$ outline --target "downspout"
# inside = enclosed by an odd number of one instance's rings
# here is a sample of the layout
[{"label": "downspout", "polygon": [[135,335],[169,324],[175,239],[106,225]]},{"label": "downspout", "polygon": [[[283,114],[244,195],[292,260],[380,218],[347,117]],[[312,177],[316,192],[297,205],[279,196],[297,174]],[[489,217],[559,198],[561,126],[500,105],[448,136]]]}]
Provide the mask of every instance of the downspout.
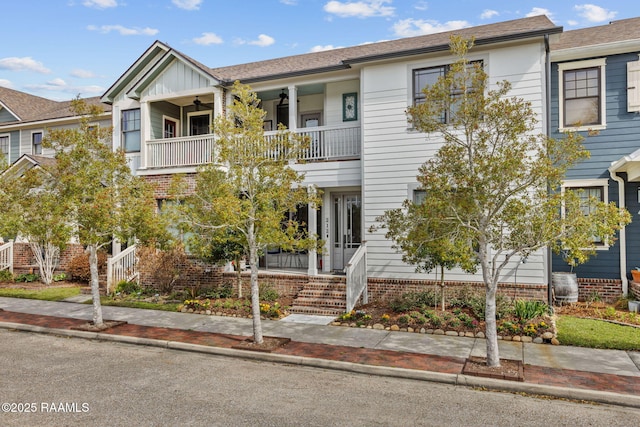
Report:
[{"label": "downspout", "polygon": [[[546,94],[545,111],[546,126],[547,138],[551,135],[550,104],[551,100],[551,84],[550,80],[551,72],[550,49],[549,40],[549,36],[547,33],[544,37],[545,49],[545,90]],[[547,289],[548,307],[553,311],[553,298],[552,275],[552,251],[551,246],[548,246],[546,251],[547,279]],[[547,192],[552,190],[548,187]]]},{"label": "downspout", "polygon": [[[628,295],[628,287],[626,255],[626,226],[623,226],[619,232],[620,256],[619,262],[620,264],[620,273],[622,288],[622,292],[625,297]],[[609,168],[609,172],[612,179],[618,183],[619,201],[619,208],[626,208],[624,179],[616,174],[617,173]]]}]

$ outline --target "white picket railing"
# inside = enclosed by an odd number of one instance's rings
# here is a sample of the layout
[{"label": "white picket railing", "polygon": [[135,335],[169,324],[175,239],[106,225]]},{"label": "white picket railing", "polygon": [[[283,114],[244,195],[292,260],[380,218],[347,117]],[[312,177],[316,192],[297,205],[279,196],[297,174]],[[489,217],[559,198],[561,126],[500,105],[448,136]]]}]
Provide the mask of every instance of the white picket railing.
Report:
[{"label": "white picket railing", "polygon": [[0,271],[7,269],[13,274],[13,240],[8,241],[10,242],[0,245]]},{"label": "white picket railing", "polygon": [[368,301],[367,284],[367,254],[365,241],[356,251],[345,268],[346,273],[347,303],[346,311],[349,312],[354,308],[361,295],[365,305]]},{"label": "white picket railing", "polygon": [[139,280],[139,274],[137,267],[136,246],[133,245],[116,255],[107,260],[107,294],[113,292],[115,285],[122,281],[128,281]]},{"label": "white picket railing", "polygon": [[213,134],[152,140],[146,142],[147,152],[146,167],[151,168],[174,167],[195,166],[208,163],[211,163],[213,157],[214,143],[215,139]]}]

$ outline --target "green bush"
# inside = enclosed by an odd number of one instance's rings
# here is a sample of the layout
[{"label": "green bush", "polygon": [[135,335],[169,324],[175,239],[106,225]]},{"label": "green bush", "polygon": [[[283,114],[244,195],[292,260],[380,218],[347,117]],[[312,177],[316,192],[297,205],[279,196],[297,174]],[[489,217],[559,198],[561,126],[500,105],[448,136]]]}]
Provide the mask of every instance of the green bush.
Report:
[{"label": "green bush", "polygon": [[9,270],[1,270],[0,273],[0,282],[11,282],[14,280],[13,275]]},{"label": "green bush", "polygon": [[[481,320],[485,320],[485,316],[486,302],[484,295],[480,296],[469,298],[469,305],[475,317]],[[496,297],[496,319],[500,319],[512,312],[512,305],[509,300],[505,297],[498,294]]]},{"label": "green bush", "polygon": [[548,305],[542,301],[522,300],[516,300],[514,303],[514,315],[522,322],[541,316],[545,315],[548,311]]},{"label": "green bush", "polygon": [[207,290],[204,295],[205,297],[213,299],[219,299],[232,298],[234,291],[233,284],[229,282],[225,282],[212,289]]},{"label": "green bush", "polygon": [[117,284],[115,291],[118,293],[130,295],[136,294],[141,292],[142,290],[141,286],[136,282],[132,282],[123,280]]},{"label": "green bush", "polygon": [[53,281],[56,282],[63,281],[67,279],[67,277],[66,273],[62,272],[62,273],[55,274],[53,277]]},{"label": "green bush", "polygon": [[22,274],[15,276],[14,281],[17,282],[24,282],[28,283],[38,281],[39,279],[39,275],[32,273],[24,273],[26,274]]},{"label": "green bush", "polygon": [[259,297],[260,301],[274,302],[278,300],[279,296],[278,292],[270,285],[266,284],[260,284],[259,287]]},{"label": "green bush", "polygon": [[420,310],[428,307],[432,307],[435,305],[436,297],[435,293],[431,289],[426,291],[418,292],[411,292],[405,293],[400,296],[393,298],[390,302],[390,307],[393,311],[398,313],[402,312],[406,312],[414,310]]}]

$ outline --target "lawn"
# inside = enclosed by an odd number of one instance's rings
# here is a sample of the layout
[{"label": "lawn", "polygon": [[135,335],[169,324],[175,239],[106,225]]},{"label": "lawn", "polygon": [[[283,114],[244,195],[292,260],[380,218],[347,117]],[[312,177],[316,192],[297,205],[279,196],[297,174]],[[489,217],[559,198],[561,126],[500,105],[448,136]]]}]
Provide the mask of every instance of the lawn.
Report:
[{"label": "lawn", "polygon": [[5,287],[0,288],[0,297],[4,297],[21,298],[54,301],[60,301],[80,294],[80,287],[57,287],[52,287],[27,288]]},{"label": "lawn", "polygon": [[557,329],[557,337],[561,344],[575,346],[595,348],[627,350],[640,350],[640,328],[620,325],[601,320],[580,318],[571,316],[559,316],[556,323]]}]

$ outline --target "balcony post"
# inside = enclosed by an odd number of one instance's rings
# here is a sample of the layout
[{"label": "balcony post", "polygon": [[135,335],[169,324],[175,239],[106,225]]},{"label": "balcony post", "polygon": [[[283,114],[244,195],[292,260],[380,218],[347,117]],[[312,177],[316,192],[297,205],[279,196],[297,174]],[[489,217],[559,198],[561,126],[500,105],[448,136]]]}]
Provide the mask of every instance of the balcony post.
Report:
[{"label": "balcony post", "polygon": [[[317,227],[317,211],[316,207],[314,203],[310,203],[308,206],[308,234],[315,234]],[[310,276],[318,276],[317,259],[317,252],[315,248],[310,248],[308,252],[308,269],[307,274]],[[315,196],[316,192],[316,187],[313,185],[309,185],[307,188],[308,193],[312,196]]]},{"label": "balcony post", "polygon": [[151,126],[149,105],[147,101],[145,101],[140,103],[141,128],[140,155],[140,168],[146,169],[147,165],[147,141],[151,139]]},{"label": "balcony post", "polygon": [[288,87],[289,103],[289,130],[294,131],[298,128],[297,119],[297,87],[292,85]]}]

